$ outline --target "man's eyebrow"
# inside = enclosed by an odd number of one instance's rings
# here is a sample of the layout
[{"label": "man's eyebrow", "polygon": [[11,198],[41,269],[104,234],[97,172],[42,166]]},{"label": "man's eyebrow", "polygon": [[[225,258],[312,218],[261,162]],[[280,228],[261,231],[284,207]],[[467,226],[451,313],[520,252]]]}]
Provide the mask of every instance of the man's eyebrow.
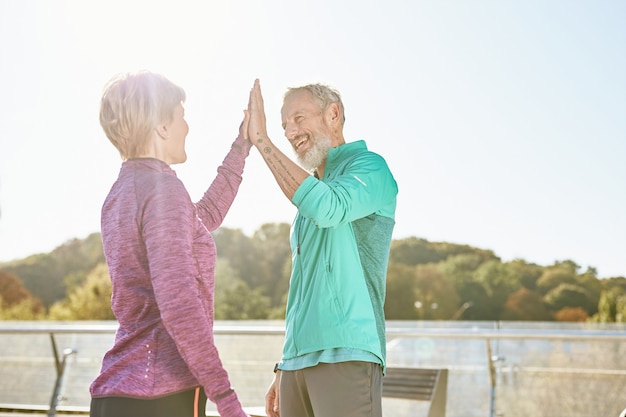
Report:
[{"label": "man's eyebrow", "polygon": [[[285,120],[290,118],[291,117],[295,118],[296,117],[299,115],[305,114],[304,113],[304,112],[300,110],[298,110],[291,115],[286,117]],[[284,130],[286,129],[286,121],[283,121],[282,124],[283,131]]]}]

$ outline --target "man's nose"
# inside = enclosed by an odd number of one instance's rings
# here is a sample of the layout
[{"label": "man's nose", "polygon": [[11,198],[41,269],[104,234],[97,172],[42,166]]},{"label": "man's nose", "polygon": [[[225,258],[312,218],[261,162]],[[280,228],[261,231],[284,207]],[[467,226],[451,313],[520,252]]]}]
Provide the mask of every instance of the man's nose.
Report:
[{"label": "man's nose", "polygon": [[298,129],[296,124],[295,124],[290,123],[286,124],[284,133],[286,138],[290,140],[294,139],[297,135],[298,131]]}]

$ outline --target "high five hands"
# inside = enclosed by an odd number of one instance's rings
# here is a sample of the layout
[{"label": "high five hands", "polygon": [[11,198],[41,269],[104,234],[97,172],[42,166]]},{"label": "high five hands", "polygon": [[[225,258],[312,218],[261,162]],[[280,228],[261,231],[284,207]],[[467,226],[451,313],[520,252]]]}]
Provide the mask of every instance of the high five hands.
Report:
[{"label": "high five hands", "polygon": [[268,138],[266,124],[266,118],[264,108],[264,104],[259,79],[256,79],[250,93],[248,107],[246,111],[249,118],[248,129],[248,138],[254,145],[260,141]]}]

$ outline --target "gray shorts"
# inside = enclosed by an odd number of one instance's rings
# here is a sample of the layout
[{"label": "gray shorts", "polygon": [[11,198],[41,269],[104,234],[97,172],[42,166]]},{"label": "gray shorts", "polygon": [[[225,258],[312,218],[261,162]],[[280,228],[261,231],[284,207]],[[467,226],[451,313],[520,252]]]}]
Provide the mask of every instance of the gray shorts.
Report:
[{"label": "gray shorts", "polygon": [[358,361],[335,363],[321,363],[316,366],[295,371],[281,371],[280,392],[280,417],[382,417],[382,370],[380,365],[374,363]]}]

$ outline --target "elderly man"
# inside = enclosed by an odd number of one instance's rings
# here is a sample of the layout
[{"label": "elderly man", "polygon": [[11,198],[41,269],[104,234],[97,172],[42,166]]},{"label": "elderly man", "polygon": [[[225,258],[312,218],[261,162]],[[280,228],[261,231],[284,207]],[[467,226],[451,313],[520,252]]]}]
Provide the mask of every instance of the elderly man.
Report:
[{"label": "elderly man", "polygon": [[266,395],[266,411],[269,417],[368,417],[381,416],[382,377],[385,369],[385,339],[384,308],[386,274],[396,206],[397,185],[384,159],[379,155],[368,150],[364,141],[346,142],[343,135],[344,109],[339,93],[326,86],[318,84],[289,89],[285,95],[281,112],[283,129],[296,154],[300,166],[284,155],[268,137],[260,82],[256,80],[251,91],[248,111],[250,116],[249,135],[251,142],[259,151],[284,194],[298,209],[291,233],[292,267],[286,314],[286,333],[282,358],[275,368],[276,376]]}]

